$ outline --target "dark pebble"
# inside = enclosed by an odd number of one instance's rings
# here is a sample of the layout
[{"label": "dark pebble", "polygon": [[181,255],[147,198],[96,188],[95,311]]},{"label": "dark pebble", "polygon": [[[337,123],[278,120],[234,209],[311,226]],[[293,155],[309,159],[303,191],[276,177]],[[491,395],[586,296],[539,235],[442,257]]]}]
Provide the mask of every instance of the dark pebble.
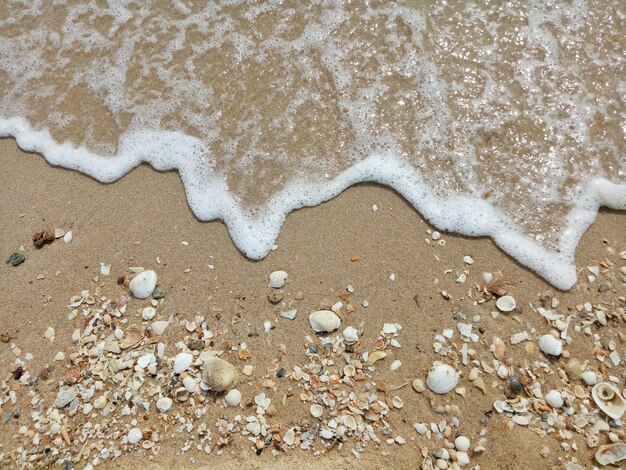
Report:
[{"label": "dark pebble", "polygon": [[309,352],[313,354],[317,354],[318,353],[318,349],[316,345],[310,345],[309,348]]},{"label": "dark pebble", "polygon": [[277,371],[276,376],[279,378],[283,378],[285,375],[285,369],[283,368],[281,368]]},{"label": "dark pebble", "polygon": [[5,263],[10,264],[15,267],[20,265],[21,264],[26,260],[25,256],[23,254],[18,252],[13,252],[9,257]]},{"label": "dark pebble", "polygon": [[153,299],[157,300],[165,297],[165,293],[162,289],[158,288],[157,288],[153,291],[152,295]]}]

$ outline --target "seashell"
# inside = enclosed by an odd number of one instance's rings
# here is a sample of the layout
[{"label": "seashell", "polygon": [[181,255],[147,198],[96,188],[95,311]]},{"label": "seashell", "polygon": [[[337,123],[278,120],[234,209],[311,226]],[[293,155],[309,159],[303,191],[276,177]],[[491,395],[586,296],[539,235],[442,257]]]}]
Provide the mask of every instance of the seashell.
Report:
[{"label": "seashell", "polygon": [[605,414],[614,419],[620,419],[626,410],[626,402],[618,390],[608,383],[606,382],[601,382],[594,386],[592,390],[592,396],[594,401]]},{"label": "seashell", "polygon": [[393,404],[394,408],[399,409],[403,408],[404,404],[403,400],[399,397],[398,396],[394,396],[392,399],[392,406]]},{"label": "seashell", "polygon": [[156,406],[159,411],[164,413],[168,411],[171,407],[173,402],[171,398],[167,397],[162,397],[157,401]]},{"label": "seashell", "polygon": [[197,326],[195,321],[191,320],[190,320],[186,322],[185,327],[188,332],[193,332],[196,328]]},{"label": "seashell", "polygon": [[343,332],[343,336],[344,340],[348,343],[356,343],[358,340],[358,332],[354,327],[350,326],[349,326],[345,328]]},{"label": "seashell", "polygon": [[425,388],[424,383],[422,379],[416,378],[418,379],[413,380],[412,385],[413,388],[416,392],[421,393],[425,391]]},{"label": "seashell", "polygon": [[344,365],[343,372],[346,377],[352,377],[356,374],[356,370],[354,366],[349,364],[345,366]]},{"label": "seashell", "polygon": [[184,387],[179,387],[174,390],[174,396],[177,401],[182,402],[186,401],[189,397],[189,391]]},{"label": "seashell", "polygon": [[183,380],[183,384],[186,389],[189,393],[194,393],[198,392],[198,385],[194,378],[188,375],[186,376],[185,376]]},{"label": "seashell", "polygon": [[142,311],[141,315],[144,320],[151,320],[156,314],[156,309],[153,307],[145,307]]},{"label": "seashell", "polygon": [[545,334],[538,339],[538,345],[541,351],[548,355],[553,356],[560,356],[563,349],[561,341],[556,338],[550,334]]},{"label": "seashell", "polygon": [[202,373],[202,377],[208,388],[210,390],[217,392],[224,392],[229,390],[236,384],[238,373],[233,365],[226,361],[216,357],[210,357],[205,361]]},{"label": "seashell", "polygon": [[241,393],[239,390],[235,389],[231,389],[225,396],[225,402],[226,402],[228,406],[234,407],[239,405],[241,401],[242,397]]},{"label": "seashell", "polygon": [[429,371],[426,380],[426,384],[431,391],[438,394],[444,394],[449,392],[455,388],[459,380],[457,371],[452,367],[446,364],[439,362],[435,362]]},{"label": "seashell", "polygon": [[151,326],[152,330],[156,335],[161,336],[169,325],[169,322],[162,320],[161,321],[157,321],[152,323]]},{"label": "seashell", "polygon": [[570,380],[580,380],[582,373],[582,367],[580,361],[576,358],[572,358],[568,360],[565,366],[565,370]]},{"label": "seashell", "polygon": [[367,361],[367,365],[372,365],[378,361],[386,357],[387,353],[383,351],[374,351],[373,353],[369,354]]},{"label": "seashell", "polygon": [[313,404],[310,408],[310,413],[313,417],[318,418],[322,416],[323,414],[323,408],[321,405],[317,404]]},{"label": "seashell", "polygon": [[271,288],[279,289],[283,287],[288,276],[288,274],[284,271],[275,271],[270,274],[269,279],[269,283]]},{"label": "seashell", "polygon": [[125,335],[119,346],[123,349],[134,347],[142,341],[144,337],[144,331],[139,325],[133,324],[128,327],[124,333]]},{"label": "seashell", "polygon": [[498,272],[491,273],[490,280],[485,287],[487,291],[499,296],[503,296],[507,293],[510,283],[504,279],[502,273],[498,271]]},{"label": "seashell", "polygon": [[547,404],[551,407],[556,409],[562,407],[564,402],[563,398],[560,392],[556,390],[550,390],[544,397]]},{"label": "seashell", "polygon": [[134,296],[137,298],[142,299],[149,297],[155,289],[157,281],[157,275],[155,271],[151,270],[148,270],[141,272],[132,278],[129,284],[129,288]]},{"label": "seashell", "polygon": [[454,442],[456,449],[460,452],[466,452],[469,450],[470,446],[470,439],[463,435],[459,435],[455,440]]},{"label": "seashell", "polygon": [[330,332],[334,331],[338,329],[341,323],[340,318],[333,312],[329,310],[321,310],[313,312],[309,315],[309,321],[312,328],[315,332]]},{"label": "seashell", "polygon": [[59,409],[64,407],[74,400],[77,397],[79,390],[77,386],[72,386],[59,391],[55,400],[54,406]]},{"label": "seashell", "polygon": [[496,301],[496,305],[499,310],[503,312],[510,312],[516,309],[516,301],[511,295],[506,295],[501,297]]},{"label": "seashell", "polygon": [[133,428],[128,432],[127,436],[127,440],[129,444],[135,444],[142,440],[143,436],[143,435],[142,431],[138,428]]},{"label": "seashell", "polygon": [[582,373],[581,378],[586,385],[595,385],[597,382],[597,377],[595,372],[587,370]]},{"label": "seashell", "polygon": [[504,358],[506,351],[506,346],[504,342],[501,338],[497,337],[493,337],[493,353],[495,357],[499,360],[501,360]]},{"label": "seashell", "polygon": [[598,450],[595,455],[596,461],[602,465],[613,465],[625,459],[626,459],[626,444],[619,442],[617,443],[600,446]]},{"label": "seashell", "polygon": [[185,371],[189,368],[193,361],[193,356],[188,353],[180,353],[175,356],[173,370],[175,374],[180,374]]}]

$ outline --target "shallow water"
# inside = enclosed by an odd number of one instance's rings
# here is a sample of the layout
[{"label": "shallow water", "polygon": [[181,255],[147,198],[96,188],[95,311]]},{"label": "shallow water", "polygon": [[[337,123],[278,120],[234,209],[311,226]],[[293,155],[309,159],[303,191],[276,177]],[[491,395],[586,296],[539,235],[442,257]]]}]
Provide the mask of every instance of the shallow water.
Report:
[{"label": "shallow water", "polygon": [[574,248],[601,205],[626,210],[626,10],[622,1],[572,2],[402,2],[394,7],[385,2],[240,2],[90,1],[3,2],[0,8],[0,134],[14,136],[21,148],[40,152],[53,164],[77,169],[110,183],[144,160],[159,169],[179,169],[192,208],[200,219],[224,218],[237,245],[251,258],[264,257],[274,242],[286,214],[297,207],[319,204],[359,181],[374,181],[394,187],[437,227],[472,235],[490,235],[502,248],[557,286],[566,289],[575,281]]}]

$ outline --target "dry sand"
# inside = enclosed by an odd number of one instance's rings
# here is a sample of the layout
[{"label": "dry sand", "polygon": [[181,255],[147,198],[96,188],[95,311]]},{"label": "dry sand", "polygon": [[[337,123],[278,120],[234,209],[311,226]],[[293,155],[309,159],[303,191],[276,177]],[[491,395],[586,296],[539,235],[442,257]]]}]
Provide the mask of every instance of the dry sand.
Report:
[{"label": "dry sand", "polygon": [[[98,286],[112,298],[128,292],[115,281],[133,265],[157,270],[160,286],[167,293],[158,310],[165,318],[171,313],[180,321],[201,312],[212,326],[226,331],[219,341],[247,342],[256,374],[240,387],[246,401],[261,391],[259,380],[276,357],[287,370],[305,361],[305,335],[312,335],[306,316],[324,302],[334,303],[349,284],[356,289],[351,300],[357,312],[344,315],[343,325],[363,326],[364,350],[371,346],[384,322],[398,322],[403,328],[398,338],[402,345],[376,370],[376,379],[395,384],[425,376],[432,362],[440,358],[433,350],[434,336],[449,327],[455,330],[454,342],[461,347],[453,312],[481,315],[480,343],[474,345],[481,359],[492,361],[487,345],[496,334],[507,340],[507,357],[517,367],[546,359],[538,351],[528,353],[523,345],[508,345],[510,334],[534,327],[533,339],[549,331],[548,323],[528,307],[529,301],[538,306],[540,294],[548,293],[557,297],[565,314],[569,304],[612,302],[611,312],[625,307],[618,297],[626,294],[618,269],[626,263],[618,254],[626,248],[626,214],[603,211],[584,237],[578,249],[579,283],[569,292],[561,293],[502,253],[489,239],[472,239],[445,233],[446,246],[427,243],[429,224],[394,192],[376,185],[360,185],[315,208],[299,210],[288,217],[275,249],[264,261],[249,261],[236,250],[222,222],[199,223],[188,208],[177,173],[159,173],[143,165],[112,185],[104,185],[75,172],[50,167],[41,156],[22,153],[11,139],[0,140],[1,186],[1,249],[4,259],[23,245],[26,262],[15,268],[3,263],[0,267],[0,332],[12,335],[9,343],[0,343],[0,370],[5,380],[15,359],[10,347],[12,342],[35,357],[26,366],[34,377],[61,350],[68,356],[75,349],[70,337],[79,322],[67,320],[69,298],[84,289],[94,290]],[[411,424],[417,422],[432,423],[451,418],[434,413],[436,405],[448,403],[460,406],[461,431],[477,445],[481,429],[485,429],[486,451],[470,454],[472,464],[485,468],[561,468],[574,457],[585,468],[591,468],[594,450],[587,448],[584,434],[573,431],[572,439],[559,440],[554,433],[546,437],[526,427],[511,425],[509,417],[492,412],[495,399],[504,399],[504,382],[495,375],[485,375],[486,396],[467,381],[468,367],[461,367],[466,398],[453,392],[443,396],[416,393],[409,385],[393,393],[404,399],[405,407],[390,413],[388,420],[395,434],[405,437],[405,445],[369,445],[359,461],[351,453],[351,442],[320,455],[298,449],[274,457],[268,449],[257,457],[248,441],[236,435],[220,456],[192,451],[176,456],[186,437],[173,431],[163,434],[158,455],[148,459],[148,453],[135,451],[103,464],[100,468],[127,468],[134,464],[164,468],[263,468],[269,466],[311,468],[332,465],[336,468],[420,468],[422,446],[431,452],[443,442],[418,436]],[[522,307],[522,313],[491,318],[494,302],[478,305],[467,294],[485,271],[500,270],[511,283],[510,292]],[[300,403],[295,381],[276,380],[276,391],[264,390],[278,408],[274,420],[285,429],[296,422],[308,419],[308,404]],[[272,306],[266,298],[268,273],[279,269],[289,272],[285,303],[301,291],[304,299],[296,302],[298,315],[293,322],[279,317],[280,306]],[[26,406],[21,415],[0,426],[0,453],[6,454],[0,466],[13,467],[11,451],[21,445],[30,449],[28,439],[17,434],[21,425],[32,426]],[[599,368],[592,339],[569,328],[574,341],[565,349],[595,370]],[[32,232],[57,227],[72,231],[75,237],[68,245],[59,240],[37,251],[31,243]],[[38,393],[51,405],[67,364],[56,362],[48,380],[37,384]],[[548,374],[534,369],[545,393],[549,388],[574,389],[555,373],[565,360],[554,361]],[[604,328],[592,327],[604,343],[614,338],[621,355],[626,351],[617,331],[626,332],[623,319]],[[603,257],[616,265],[588,284],[586,266],[597,265]],[[111,276],[94,281],[102,261],[112,264]],[[157,412],[146,413],[142,426],[161,426]],[[185,336],[177,324],[165,337],[171,344]],[[42,338],[47,326],[55,327],[57,339],[52,344]],[[607,370],[624,386],[623,365]],[[290,385],[297,391],[284,407],[280,400]],[[466,284],[455,283],[456,276],[466,268],[470,271]],[[148,302],[132,299],[129,308],[130,315]],[[263,333],[264,320],[271,320],[277,327],[268,334]],[[399,370],[391,373],[388,365],[397,358],[403,362]],[[562,449],[561,442],[576,443],[579,451]],[[26,386],[18,390],[21,405],[28,398]],[[279,343],[286,343],[287,353],[284,357],[276,351]],[[475,262],[470,267],[463,264],[464,255],[471,255]],[[226,357],[241,368],[235,353],[226,353]],[[551,453],[543,458],[538,451],[546,445]],[[599,285],[609,283],[609,290],[599,294]],[[85,419],[81,414],[72,422],[79,426]],[[443,299],[440,290],[446,290],[453,300]],[[215,413],[234,415],[233,411],[220,409]],[[231,326],[235,314],[244,320]],[[10,377],[2,386],[16,386]],[[369,303],[367,310],[359,305],[365,298]],[[609,442],[603,432],[600,443]],[[254,414],[250,407],[241,414]],[[8,403],[0,411],[12,409]]]}]

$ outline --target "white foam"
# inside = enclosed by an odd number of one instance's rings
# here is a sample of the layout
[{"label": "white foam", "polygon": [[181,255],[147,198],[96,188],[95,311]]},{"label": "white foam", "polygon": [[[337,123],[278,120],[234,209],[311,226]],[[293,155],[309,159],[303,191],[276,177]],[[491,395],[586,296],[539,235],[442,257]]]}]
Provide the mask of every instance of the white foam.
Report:
[{"label": "white foam", "polygon": [[265,257],[272,248],[287,215],[295,209],[317,205],[336,196],[350,186],[361,182],[374,182],[391,187],[409,201],[427,220],[440,229],[471,236],[489,236],[502,249],[560,289],[570,289],[576,280],[575,250],[580,238],[595,219],[599,207],[604,206],[619,210],[626,210],[626,185],[612,183],[602,178],[593,179],[566,219],[566,225],[563,230],[558,253],[547,251],[528,236],[501,211],[482,199],[463,195],[437,199],[418,171],[405,161],[389,155],[373,155],[349,168],[332,180],[317,184],[294,181],[270,200],[258,216],[252,218],[228,191],[219,175],[213,174],[206,158],[207,150],[201,140],[175,132],[138,132],[123,136],[119,143],[119,153],[113,157],[98,156],[83,148],[55,142],[47,131],[34,131],[23,118],[0,119],[0,136],[12,136],[23,150],[41,153],[50,164],[77,170],[105,183],[116,181],[142,162],[146,162],[161,171],[176,169],[182,178],[190,206],[200,220],[222,219],[226,224],[234,242],[247,257],[257,259]]}]

